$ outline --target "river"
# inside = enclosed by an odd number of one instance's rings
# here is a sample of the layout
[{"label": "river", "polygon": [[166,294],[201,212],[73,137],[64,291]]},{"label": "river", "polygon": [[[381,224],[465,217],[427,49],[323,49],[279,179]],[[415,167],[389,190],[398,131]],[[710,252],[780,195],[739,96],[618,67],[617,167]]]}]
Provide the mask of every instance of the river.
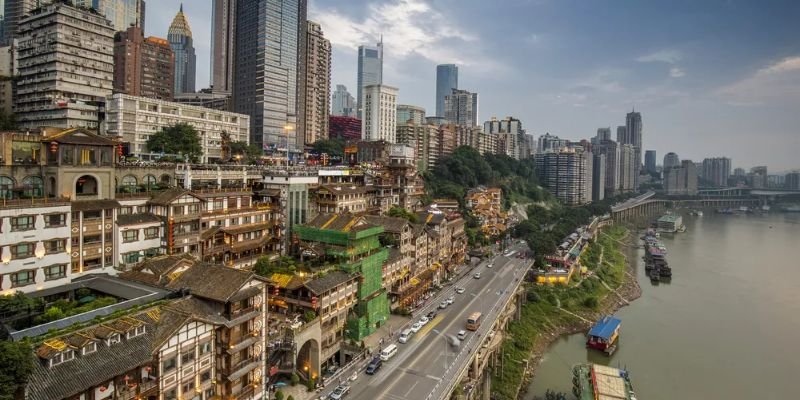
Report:
[{"label": "river", "polygon": [[634,261],[643,296],[615,314],[623,320],[619,348],[611,358],[585,350],[583,333],[558,339],[546,354],[524,398],[528,400],[550,388],[571,394],[571,364],[591,362],[628,368],[639,400],[705,400],[800,399],[800,349],[800,258],[795,253],[800,250],[800,214],[744,215],[717,215],[709,211],[702,217],[684,216],[687,232],[661,235],[668,250],[667,258],[673,271],[672,283],[653,286],[645,275],[641,250],[630,249],[628,257]]}]

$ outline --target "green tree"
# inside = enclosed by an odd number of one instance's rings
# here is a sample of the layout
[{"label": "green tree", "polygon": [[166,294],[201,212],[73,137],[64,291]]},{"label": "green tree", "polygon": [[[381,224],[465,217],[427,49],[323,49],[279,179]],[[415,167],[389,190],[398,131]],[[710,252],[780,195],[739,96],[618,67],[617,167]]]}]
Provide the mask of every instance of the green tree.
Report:
[{"label": "green tree", "polygon": [[306,311],[303,316],[305,321],[308,322],[309,322],[316,318],[317,314],[316,316],[316,312],[308,310],[310,311]]},{"label": "green tree", "polygon": [[307,391],[310,392],[315,391],[316,381],[314,378],[310,378],[306,383],[307,387]]},{"label": "green tree", "polygon": [[192,161],[196,161],[196,159],[202,155],[202,148],[199,135],[196,129],[191,125],[184,123],[179,123],[172,126],[163,128],[155,134],[151,135],[147,142],[147,147],[150,152],[159,152],[169,154],[180,154]]},{"label": "green tree", "polygon": [[259,159],[263,152],[257,145],[253,144],[249,144],[243,141],[236,141],[229,144],[230,148],[230,153],[233,159],[240,159],[248,163],[252,163]]},{"label": "green tree", "polygon": [[292,373],[290,380],[292,386],[296,386],[300,381],[300,378],[298,374],[296,373]]},{"label": "green tree", "polygon": [[20,342],[0,341],[0,400],[10,400],[16,398],[15,394],[23,388],[34,368],[33,354],[30,345],[24,341]]},{"label": "green tree", "polygon": [[0,130],[8,131],[12,130],[16,130],[18,128],[17,124],[16,115],[12,113],[7,115],[4,111],[0,111]]},{"label": "green tree", "polygon": [[285,396],[283,392],[281,390],[277,390],[275,394],[275,399],[278,400],[284,400]]},{"label": "green tree", "polygon": [[344,149],[345,145],[344,141],[340,139],[333,138],[331,139],[321,139],[313,143],[312,147],[314,151],[321,154],[326,153],[330,156],[337,156],[343,159],[344,155]]},{"label": "green tree", "polygon": [[289,395],[287,399],[285,400],[294,400],[294,399],[293,395]]},{"label": "green tree", "polygon": [[388,216],[393,217],[403,218],[407,219],[410,223],[416,223],[418,219],[416,215],[408,210],[402,207],[397,206],[393,206],[387,213]]}]

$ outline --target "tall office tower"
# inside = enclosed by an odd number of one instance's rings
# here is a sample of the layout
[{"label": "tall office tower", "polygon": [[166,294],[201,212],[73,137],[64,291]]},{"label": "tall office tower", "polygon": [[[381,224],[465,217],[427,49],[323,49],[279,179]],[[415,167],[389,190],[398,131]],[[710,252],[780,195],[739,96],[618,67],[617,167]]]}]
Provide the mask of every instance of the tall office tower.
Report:
[{"label": "tall office tower", "polygon": [[536,153],[539,154],[544,153],[550,151],[557,151],[562,148],[567,146],[569,141],[565,139],[561,139],[557,136],[546,133],[545,135],[541,135],[537,138],[537,142]]},{"label": "tall office tower", "polygon": [[363,116],[362,123],[362,140],[367,141],[373,141],[384,140],[390,143],[396,143],[396,121],[397,105],[396,101],[398,92],[397,88],[384,85],[370,85],[364,88]]},{"label": "tall office tower", "polygon": [[590,171],[592,161],[589,157],[592,152],[586,152],[582,149],[570,148],[563,148],[559,150],[536,155],[536,169],[540,182],[558,199],[564,204],[569,206],[580,205],[591,201],[592,185],[586,182],[587,179],[592,180],[592,175]]},{"label": "tall office tower", "polygon": [[92,8],[98,11],[98,13],[104,16],[111,21],[115,31],[124,31],[133,26],[139,26],[144,32],[145,0],[72,0],[74,5],[78,7]]},{"label": "tall office tower", "polygon": [[735,168],[733,172],[733,176],[739,177],[743,177],[746,176],[746,171],[742,168],[738,167],[736,168]]},{"label": "tall office tower", "polygon": [[603,155],[605,159],[605,170],[604,193],[605,197],[610,197],[615,195],[619,190],[619,174],[620,170],[619,161],[619,144],[612,140],[606,140],[593,145],[593,151],[595,155]]},{"label": "tall office tower", "polygon": [[382,40],[375,46],[363,45],[358,47],[358,57],[357,96],[357,117],[363,120],[362,112],[363,108],[362,106],[363,102],[364,88],[369,85],[379,85],[383,83],[382,75],[383,69],[383,44]]},{"label": "tall office tower", "polygon": [[701,176],[707,181],[717,187],[724,187],[728,186],[728,179],[730,178],[732,166],[730,158],[722,157],[717,157],[715,158],[707,158],[703,160]]},{"label": "tall office tower", "polygon": [[98,107],[113,90],[113,28],[106,18],[90,11],[73,7],[64,3],[55,3],[42,7],[38,12],[19,21],[19,78],[15,110],[20,121],[20,126],[26,128],[37,128],[43,126],[96,128],[102,116]]},{"label": "tall office tower", "polygon": [[174,70],[173,52],[169,43],[166,39],[151,37],[144,38],[142,28],[132,26],[126,30],[116,34],[114,40],[114,91],[126,94],[164,100],[172,100],[173,96]]},{"label": "tall office tower", "polygon": [[445,119],[450,123],[462,126],[476,126],[478,119],[478,94],[464,90],[452,89],[450,93],[445,98]]},{"label": "tall office tower", "polygon": [[598,128],[597,131],[596,140],[593,141],[593,143],[599,143],[603,141],[613,140],[611,138],[611,130],[610,126],[605,128]]},{"label": "tall office tower", "polygon": [[348,91],[345,85],[336,85],[336,89],[332,95],[331,116],[356,117],[356,106],[355,99]]},{"label": "tall office tower", "polygon": [[425,109],[421,107],[411,105],[407,105],[399,104],[397,107],[397,116],[396,120],[398,125],[406,122],[411,119],[415,124],[421,125],[426,123]]},{"label": "tall office tower", "polygon": [[629,143],[629,139],[627,133],[627,128],[624,126],[618,126],[617,129],[617,143],[622,144],[627,144]]},{"label": "tall office tower", "polygon": [[304,136],[299,136],[298,115],[300,111],[298,94],[305,85],[298,85],[299,64],[297,59],[302,59],[305,46],[305,36],[306,22],[305,17],[307,4],[305,0],[253,0],[238,2],[236,8],[236,70],[234,76],[234,91],[233,95],[234,111],[251,116],[251,143],[265,149],[286,150],[296,152],[301,148]]},{"label": "tall office tower", "polygon": [[235,66],[236,30],[236,10],[237,0],[213,0],[212,9],[212,28],[210,73],[212,89],[213,93],[224,93],[229,94],[233,92],[234,70]]},{"label": "tall office tower", "polygon": [[458,89],[458,67],[453,64],[443,64],[441,65],[437,65],[436,74],[436,117],[445,117],[445,97],[451,94],[453,89]]},{"label": "tall office tower", "polygon": [[174,94],[190,93],[195,92],[196,64],[196,60],[195,51],[193,46],[192,33],[181,4],[180,9],[174,18],[168,30],[168,40],[173,51],[174,57]]},{"label": "tall office tower", "polygon": [[529,156],[531,143],[524,130],[520,120],[512,117],[507,117],[501,121],[492,116],[492,119],[484,122],[483,127],[485,133],[492,134],[497,136],[497,150],[498,154],[504,154],[518,160]]},{"label": "tall office tower", "polygon": [[656,159],[657,155],[655,150],[647,150],[645,153],[645,168],[646,172],[651,173],[657,172],[656,163]]},{"label": "tall office tower", "polygon": [[664,157],[662,169],[665,170],[673,167],[680,166],[680,160],[677,154],[673,152],[668,152]]},{"label": "tall office tower", "polygon": [[641,113],[633,111],[626,115],[626,131],[629,142],[634,148],[634,180],[633,189],[637,190],[639,186],[639,177],[642,165],[642,130],[643,130]]},{"label": "tall office tower", "polygon": [[619,191],[624,192],[629,192],[635,189],[635,179],[634,175],[636,170],[635,165],[635,150],[633,146],[629,144],[620,144],[619,157]]},{"label": "tall office tower", "polygon": [[767,183],[767,179],[768,171],[766,166],[757,166],[751,168],[750,175],[748,176],[751,188],[765,188]]},{"label": "tall office tower", "polygon": [[331,42],[324,37],[320,24],[307,20],[305,62],[305,108],[304,122],[305,144],[310,145],[320,139],[327,139],[329,128],[331,57]]},{"label": "tall office tower", "polygon": [[2,37],[0,41],[0,45],[6,46],[11,45],[14,39],[19,37],[18,32],[20,21],[24,17],[30,14],[32,10],[51,2],[47,0],[3,0],[3,10]]},{"label": "tall office tower", "polygon": [[683,160],[680,164],[664,170],[664,190],[666,195],[697,195],[697,173],[695,163],[690,160]]}]

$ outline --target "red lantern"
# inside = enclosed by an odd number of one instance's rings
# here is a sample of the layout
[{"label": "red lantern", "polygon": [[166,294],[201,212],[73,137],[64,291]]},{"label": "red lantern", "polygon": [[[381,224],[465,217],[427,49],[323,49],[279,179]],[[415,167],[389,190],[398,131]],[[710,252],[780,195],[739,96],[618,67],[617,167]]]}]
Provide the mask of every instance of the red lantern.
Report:
[{"label": "red lantern", "polygon": [[122,144],[118,144],[117,149],[117,155],[121,157],[123,156],[123,148]]},{"label": "red lantern", "polygon": [[50,143],[50,152],[52,153],[56,153],[58,149],[58,143],[54,141]]},{"label": "red lantern", "polygon": [[311,299],[311,305],[312,309],[316,309],[317,307],[317,298],[316,296],[312,296]]},{"label": "red lantern", "polygon": [[273,296],[277,297],[278,295],[279,297],[279,289],[276,285],[273,290]]}]

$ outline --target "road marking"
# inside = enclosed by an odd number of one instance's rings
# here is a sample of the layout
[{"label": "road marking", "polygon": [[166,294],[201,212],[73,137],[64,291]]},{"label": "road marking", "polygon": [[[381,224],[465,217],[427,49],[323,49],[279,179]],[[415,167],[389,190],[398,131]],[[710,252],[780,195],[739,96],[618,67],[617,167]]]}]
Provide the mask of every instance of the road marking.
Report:
[{"label": "road marking", "polygon": [[443,316],[441,315],[437,315],[433,320],[429,322],[423,327],[415,334],[414,335],[415,338],[419,337],[420,338],[424,337],[427,333],[433,329],[437,324],[443,320]]},{"label": "road marking", "polygon": [[418,384],[420,382],[416,381],[414,383],[404,395],[404,397],[408,397],[408,396]]},{"label": "road marking", "polygon": [[438,381],[442,381],[442,378],[440,377],[435,376],[431,375],[426,375],[427,378]]}]

